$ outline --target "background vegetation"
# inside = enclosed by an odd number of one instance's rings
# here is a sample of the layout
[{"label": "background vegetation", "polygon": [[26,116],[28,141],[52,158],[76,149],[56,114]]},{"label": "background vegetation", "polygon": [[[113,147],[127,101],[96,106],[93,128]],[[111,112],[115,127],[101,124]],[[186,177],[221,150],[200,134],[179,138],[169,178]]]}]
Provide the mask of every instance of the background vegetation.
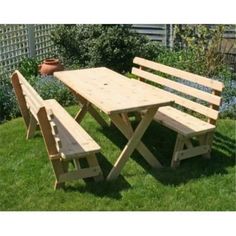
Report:
[{"label": "background vegetation", "polygon": [[[223,51],[221,49],[221,44],[224,28],[220,25],[214,28],[210,28],[205,25],[177,25],[175,28],[175,39],[173,48],[168,48],[160,45],[159,43],[150,41],[149,39],[131,30],[130,25],[58,25],[51,37],[58,51],[59,56],[64,63],[66,69],[105,66],[121,73],[128,73],[133,65],[132,61],[135,56],[139,56],[194,73],[219,80],[225,84],[225,88],[223,92],[223,105],[221,108],[221,117],[225,117],[236,118],[236,80],[235,75],[225,63]],[[38,91],[44,99],[51,98],[55,98],[63,105],[69,105],[75,102],[71,94],[64,85],[50,77],[42,77],[38,75],[38,68],[39,60],[32,58],[26,58],[19,64],[18,68],[23,74]],[[0,122],[19,116],[19,111],[8,76],[0,79]]]}]

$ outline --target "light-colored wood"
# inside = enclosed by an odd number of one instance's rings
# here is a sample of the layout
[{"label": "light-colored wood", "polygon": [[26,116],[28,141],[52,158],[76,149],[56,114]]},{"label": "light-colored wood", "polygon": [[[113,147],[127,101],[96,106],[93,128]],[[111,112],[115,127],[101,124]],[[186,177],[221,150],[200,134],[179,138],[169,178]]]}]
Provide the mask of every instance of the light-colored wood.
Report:
[{"label": "light-colored wood", "polygon": [[[153,107],[155,108],[150,108],[144,116],[138,126],[134,132],[132,136],[129,140],[127,144],[121,153],[119,157],[115,163],[112,169],[107,177],[107,181],[108,179],[109,181],[115,179],[120,173],[120,172],[124,165],[127,161],[129,157],[135,149],[140,141],[144,133],[148,127],[153,118],[153,117],[156,112],[157,108]],[[126,127],[124,121],[124,128]]]},{"label": "light-colored wood", "polygon": [[224,87],[223,83],[220,82],[215,80],[209,79],[205,77],[201,76],[188,72],[171,67],[158,63],[148,60],[139,57],[135,57],[133,61],[134,63],[135,64],[140,65],[144,67],[159,71],[176,77],[189,81],[208,87],[218,91],[222,91]]},{"label": "light-colored wood", "polygon": [[[215,110],[219,110],[219,105],[221,104],[218,105],[216,104],[212,104],[211,103],[210,108]],[[221,96],[221,92],[217,91],[218,90],[213,90],[212,93],[214,95]],[[208,121],[209,123],[215,125],[216,124],[216,120],[214,119],[209,118]]]},{"label": "light-colored wood", "polygon": [[47,118],[47,115],[45,107],[43,107],[39,109],[38,116],[40,128],[43,135],[44,141],[47,148],[48,153],[49,157],[50,155],[54,156],[58,156],[59,153],[56,146],[56,142],[53,135],[51,131],[51,127],[49,122]]},{"label": "light-colored wood", "polygon": [[[162,107],[158,110],[154,118],[156,121],[177,132],[177,137],[172,159],[171,167],[176,167],[179,165],[180,161],[198,155],[203,155],[209,158],[212,144],[213,134],[218,116],[219,112],[219,107],[221,103],[221,93],[224,87],[223,83],[187,72],[170,67],[154,62],[141,58],[136,57],[133,62],[142,67],[142,69],[134,68],[132,69],[132,73],[139,77],[137,79],[143,78],[145,82],[150,81],[165,87],[160,88],[149,85],[159,92],[159,96],[173,98],[176,104],[205,116],[208,118],[208,122],[206,122],[170,106]],[[192,83],[184,83],[180,80],[174,81],[155,74],[150,71],[150,69],[174,76],[187,81],[194,82]],[[197,98],[197,102],[191,100],[178,94],[174,94],[171,90],[174,90],[192,97]],[[199,138],[199,145],[194,146],[191,139],[195,137]],[[206,90],[202,91],[202,86],[212,89],[212,93],[206,92]],[[210,103],[209,107],[199,103],[198,100],[200,100]],[[193,88],[193,83],[201,85],[199,89]],[[145,71],[145,67],[149,69],[149,71]],[[168,87],[169,91],[165,88]]]},{"label": "light-colored wood", "polygon": [[30,120],[30,115],[26,102],[25,97],[24,97],[20,82],[19,80],[19,76],[18,71],[15,71],[12,76],[11,79],[12,83],[17,99],[21,113],[22,116],[24,120],[26,127],[28,127]]},{"label": "light-colored wood", "polygon": [[219,113],[218,111],[192,101],[188,99],[177,95],[159,88],[153,86],[145,83],[145,84],[151,88],[155,91],[158,92],[159,96],[167,98],[172,99],[176,102],[175,103],[181,106],[191,110],[205,116],[215,120],[217,120]]},{"label": "light-colored wood", "polygon": [[201,146],[195,147],[185,150],[176,151],[176,159],[179,160],[183,160],[193,156],[203,155],[202,154],[208,153],[209,149],[210,149],[209,145],[203,145]]},{"label": "light-colored wood", "polygon": [[32,138],[36,130],[37,126],[37,121],[31,113],[30,115],[30,121],[28,126],[26,139],[28,139]]},{"label": "light-colored wood", "polygon": [[61,145],[58,150],[62,157],[67,159],[76,158],[88,155],[92,153],[96,153],[100,151],[100,147],[74,119],[69,115],[59,103],[54,100],[46,100],[45,105],[48,109],[52,109],[54,113],[54,116],[52,120],[56,125],[58,130],[58,136],[60,137]]},{"label": "light-colored wood", "polygon": [[140,110],[155,106],[166,105],[170,104],[171,100],[168,98],[163,98],[159,96],[157,92],[150,90],[148,86],[138,81],[129,79],[126,77],[106,68],[101,68],[83,69],[79,70],[56,72],[54,74],[55,77],[64,83],[78,94],[97,107],[107,114],[128,112]]},{"label": "light-colored wood", "polygon": [[171,167],[174,168],[178,167],[180,163],[180,160],[178,158],[178,151],[179,151],[183,150],[184,146],[184,136],[179,134],[177,134],[176,141],[174,149],[171,163]]},{"label": "light-colored wood", "polygon": [[[41,129],[49,158],[51,162],[56,179],[55,184],[55,189],[61,188],[65,186],[65,181],[88,177],[92,177],[96,176],[101,179],[102,172],[95,155],[90,157],[90,155],[100,150],[100,147],[64,109],[56,100],[43,100],[32,87],[17,70],[12,77],[12,81],[22,112],[27,128],[27,138],[32,137],[36,129],[38,122]],[[67,169],[70,161],[82,157],[91,158],[91,163],[92,167],[84,169],[78,168],[78,171],[71,172]]]},{"label": "light-colored wood", "polygon": [[78,123],[82,123],[81,122],[87,112],[88,108],[87,110],[88,104],[86,103],[84,104],[83,104],[81,108],[77,114],[76,113],[75,119]]},{"label": "light-colored wood", "polygon": [[97,166],[95,167],[85,168],[81,169],[78,171],[73,171],[61,174],[59,177],[59,182],[64,182],[70,180],[76,180],[90,177],[94,177],[100,175],[101,173],[101,169]]},{"label": "light-colored wood", "polygon": [[[109,180],[116,178],[119,174],[123,166],[135,148],[140,152],[140,153],[152,167],[157,168],[161,166],[158,161],[148,149],[140,140],[144,132],[147,128],[151,121],[155,112],[159,107],[169,105],[173,103],[173,100],[168,97],[162,97],[157,90],[153,90],[153,88],[146,84],[133,79],[130,79],[104,67],[100,68],[96,68],[70,71],[56,72],[55,71],[54,76],[61,81],[72,90],[73,93],[82,105],[86,102],[92,104],[88,107],[88,111],[94,116],[96,120],[96,115],[90,109],[94,106],[101,110],[105,113],[108,114],[112,121],[120,130],[125,136],[129,140],[108,177]],[[146,114],[142,119],[138,127],[134,132],[127,116],[128,112],[144,110],[142,109],[150,109],[150,113]]]},{"label": "light-colored wood", "polygon": [[171,80],[165,78],[151,73],[146,71],[135,68],[132,68],[132,74],[142,78],[170,88],[183,93],[202,100],[215,105],[219,106],[221,103],[221,97],[200,90]]},{"label": "light-colored wood", "polygon": [[[156,169],[161,167],[161,165],[154,155],[152,154],[148,148],[144,145],[142,141],[140,141],[136,148],[138,152],[142,155],[149,165]],[[133,133],[133,129],[130,129],[131,125],[126,125],[120,116],[121,115],[115,114],[113,115],[111,115],[112,122],[122,133],[128,140],[132,137]]]},{"label": "light-colored wood", "polygon": [[82,96],[71,89],[70,89],[74,95],[77,99],[80,104],[80,105],[83,109],[84,106],[86,106],[87,110],[83,112],[80,116],[82,117],[78,120],[77,115],[79,115],[80,111],[79,112],[76,116],[75,119],[76,119],[78,123],[80,123],[84,117],[87,111],[88,112],[89,112],[92,117],[102,126],[100,127],[108,127],[108,125],[101,115],[100,115],[92,105],[91,103],[90,103],[84,98]]},{"label": "light-colored wood", "polygon": [[104,179],[103,176],[102,172],[99,166],[99,163],[98,162],[95,154],[92,154],[90,155],[86,158],[89,166],[90,168],[94,168],[95,167],[100,169],[96,176],[94,176],[94,179],[96,182],[101,181]]},{"label": "light-colored wood", "polygon": [[165,106],[167,107],[162,107],[158,109],[157,113],[155,114],[154,119],[167,127],[187,137],[195,136],[204,133],[215,130],[215,126],[210,124],[195,117],[170,106]]}]

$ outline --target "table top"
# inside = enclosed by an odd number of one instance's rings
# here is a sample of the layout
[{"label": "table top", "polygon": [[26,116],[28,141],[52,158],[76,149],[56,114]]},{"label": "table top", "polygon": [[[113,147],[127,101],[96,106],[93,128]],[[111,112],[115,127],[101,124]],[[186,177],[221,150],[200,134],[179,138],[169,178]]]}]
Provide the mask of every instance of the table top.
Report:
[{"label": "table top", "polygon": [[127,112],[136,111],[147,109],[151,107],[156,107],[168,105],[174,101],[170,99],[162,97],[158,92],[149,85],[134,79],[130,79],[122,75],[107,68],[103,67],[98,67],[100,68],[95,68],[74,70],[68,71],[54,72],[54,76],[75,92],[77,93],[93,104],[104,112],[108,114]]}]

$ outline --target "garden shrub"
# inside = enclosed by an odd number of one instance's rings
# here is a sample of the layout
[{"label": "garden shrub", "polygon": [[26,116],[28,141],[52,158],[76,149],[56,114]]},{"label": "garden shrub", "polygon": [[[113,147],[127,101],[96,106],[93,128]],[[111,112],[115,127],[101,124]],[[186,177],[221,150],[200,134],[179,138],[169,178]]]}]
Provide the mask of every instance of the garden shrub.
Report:
[{"label": "garden shrub", "polygon": [[104,66],[119,72],[124,73],[130,71],[132,65],[132,61],[135,56],[141,56],[150,59],[154,59],[155,56],[159,49],[159,44],[155,42],[151,42],[148,38],[137,33],[131,29],[130,25],[59,25],[55,31],[53,31],[51,37],[54,43],[57,47],[59,53],[62,57],[65,64],[75,64],[81,67],[93,67]]},{"label": "garden shrub", "polygon": [[16,117],[20,114],[13,89],[9,79],[7,76],[2,76],[0,79],[0,123],[1,123],[6,120],[11,119]]},{"label": "garden shrub", "polygon": [[76,103],[74,97],[67,87],[62,83],[56,79],[52,76],[40,76],[33,78],[31,76],[31,80],[35,81],[34,82],[34,87],[43,99],[55,99],[63,106],[67,106],[72,105]]},{"label": "garden shrub", "polygon": [[40,63],[41,62],[38,59],[34,58],[25,57],[27,58],[23,58],[19,63],[18,67],[17,67],[20,72],[27,78],[33,76],[37,76],[38,74],[38,66]]}]

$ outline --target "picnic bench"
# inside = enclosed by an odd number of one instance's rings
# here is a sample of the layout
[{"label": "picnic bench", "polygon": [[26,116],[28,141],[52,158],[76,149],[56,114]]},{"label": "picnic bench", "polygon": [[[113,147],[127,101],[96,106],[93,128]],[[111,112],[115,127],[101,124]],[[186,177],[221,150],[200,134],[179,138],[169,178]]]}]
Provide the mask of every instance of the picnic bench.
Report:
[{"label": "picnic bench", "polygon": [[[218,81],[201,76],[181,70],[158,63],[138,57],[135,57],[133,61],[140,68],[132,67],[132,74],[136,75],[142,82],[151,84],[149,86],[158,91],[160,97],[165,98],[172,98],[177,106],[169,106],[161,107],[154,116],[154,120],[169,128],[177,133],[177,137],[172,158],[171,166],[175,167],[179,165],[180,161],[189,158],[200,155],[210,158],[210,154],[213,140],[214,131],[216,127],[216,123],[219,113],[219,109],[221,102],[221,93],[224,87],[223,83]],[[161,73],[161,75],[157,75],[157,72]],[[141,113],[145,114],[145,110]]]},{"label": "picnic bench", "polygon": [[[19,71],[15,71],[11,78],[12,83],[24,122],[27,128],[27,139],[32,138],[38,126],[40,127],[45,143],[50,161],[52,165],[56,179],[55,184],[55,189],[63,187],[66,181],[75,180],[83,178],[93,177],[97,181],[103,179],[102,172],[97,160],[96,155],[100,150],[100,147],[87,133],[64,109],[55,99],[43,100],[39,95],[23,76]],[[80,162],[83,157],[87,162],[88,167],[82,168]],[[69,163],[73,163],[73,169],[69,171]]]}]

